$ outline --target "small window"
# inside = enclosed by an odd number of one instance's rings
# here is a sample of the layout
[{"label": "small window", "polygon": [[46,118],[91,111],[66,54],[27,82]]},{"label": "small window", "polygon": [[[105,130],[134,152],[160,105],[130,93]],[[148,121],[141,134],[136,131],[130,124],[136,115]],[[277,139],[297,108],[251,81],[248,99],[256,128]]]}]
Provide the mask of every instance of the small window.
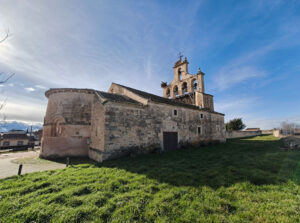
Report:
[{"label": "small window", "polygon": [[204,115],[202,114],[200,114],[200,118],[203,119],[204,117]]},{"label": "small window", "polygon": [[22,146],[23,145],[23,141],[18,141],[17,144],[18,146]]},{"label": "small window", "polygon": [[198,127],[198,135],[202,134],[201,133],[201,127]]},{"label": "small window", "polygon": [[3,144],[3,146],[9,146],[10,144],[10,142],[8,141],[4,141]]},{"label": "small window", "polygon": [[177,111],[176,108],[173,112],[174,116],[177,116]]}]

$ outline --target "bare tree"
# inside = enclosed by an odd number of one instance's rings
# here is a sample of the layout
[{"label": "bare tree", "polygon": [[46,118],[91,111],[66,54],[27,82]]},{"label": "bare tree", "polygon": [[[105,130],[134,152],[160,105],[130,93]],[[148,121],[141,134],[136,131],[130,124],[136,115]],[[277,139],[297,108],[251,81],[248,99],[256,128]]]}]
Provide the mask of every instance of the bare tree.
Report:
[{"label": "bare tree", "polygon": [[[4,37],[0,40],[0,44],[4,42],[5,40],[11,36],[10,31],[9,33],[9,29],[7,29]],[[13,74],[7,75],[9,76],[5,78],[1,80],[0,79],[0,84],[4,84],[5,83],[11,78],[14,76],[14,72]],[[2,74],[4,73],[0,72],[0,76],[4,75]],[[3,107],[0,107],[0,111],[1,109]]]},{"label": "bare tree", "polygon": [[[5,83],[16,74],[13,73],[9,75],[7,76],[9,77],[7,77],[2,80],[0,80],[0,84],[4,84]],[[4,74],[2,73],[1,71],[0,76]]]},{"label": "bare tree", "polygon": [[0,41],[0,43],[4,42],[10,35],[9,30],[6,30],[6,34],[5,35]]},{"label": "bare tree", "polygon": [[[16,74],[13,73],[5,77],[1,80],[0,79],[0,84],[4,84],[5,83]],[[1,40],[0,38],[0,44],[1,44],[11,36],[10,31],[9,33],[9,29],[7,29],[5,35]],[[6,103],[6,98],[4,101],[0,103],[0,112],[3,109]],[[0,75],[2,78],[4,74],[1,72],[0,71]],[[3,119],[4,123],[6,118],[6,117],[4,114]]]},{"label": "bare tree", "polygon": [[297,124],[290,122],[282,122],[281,125],[282,134],[285,135],[293,135],[295,131],[296,127],[297,129]]}]

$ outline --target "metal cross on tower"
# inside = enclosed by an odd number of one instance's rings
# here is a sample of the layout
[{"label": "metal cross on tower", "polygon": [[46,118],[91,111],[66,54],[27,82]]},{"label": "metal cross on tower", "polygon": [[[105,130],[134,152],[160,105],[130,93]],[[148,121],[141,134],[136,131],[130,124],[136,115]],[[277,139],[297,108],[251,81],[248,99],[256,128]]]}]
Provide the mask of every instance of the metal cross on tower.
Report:
[{"label": "metal cross on tower", "polygon": [[179,52],[178,55],[180,60],[182,60],[182,58],[183,56],[181,52]]}]

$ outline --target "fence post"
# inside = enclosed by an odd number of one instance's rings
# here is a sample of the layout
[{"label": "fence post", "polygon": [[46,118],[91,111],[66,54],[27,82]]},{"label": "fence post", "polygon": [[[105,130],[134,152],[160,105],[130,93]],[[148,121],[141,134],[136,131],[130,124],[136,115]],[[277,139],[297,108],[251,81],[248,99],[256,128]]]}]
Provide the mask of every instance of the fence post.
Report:
[{"label": "fence post", "polygon": [[23,164],[21,163],[19,166],[18,173],[19,177],[21,175],[22,169]]},{"label": "fence post", "polygon": [[69,157],[67,157],[66,162],[66,167],[70,166],[69,165]]}]

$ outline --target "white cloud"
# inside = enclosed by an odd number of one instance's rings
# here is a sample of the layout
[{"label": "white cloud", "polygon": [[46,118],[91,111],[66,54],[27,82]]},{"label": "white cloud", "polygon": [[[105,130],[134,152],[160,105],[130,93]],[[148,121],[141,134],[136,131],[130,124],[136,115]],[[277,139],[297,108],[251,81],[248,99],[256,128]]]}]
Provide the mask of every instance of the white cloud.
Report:
[{"label": "white cloud", "polygon": [[271,114],[267,115],[263,115],[259,112],[264,106],[263,102],[257,97],[244,97],[242,96],[238,97],[229,97],[216,103],[215,104],[215,110],[222,113],[225,113],[225,123],[232,119],[237,118],[242,118],[247,127],[258,127],[262,129],[269,129],[276,128],[280,127],[280,126],[283,121],[294,122],[292,123],[300,124],[300,116],[296,115],[292,116],[286,116],[286,117],[278,115]]},{"label": "white cloud", "polygon": [[35,89],[31,87],[26,88],[24,89],[30,92],[36,91],[35,90]]},{"label": "white cloud", "polygon": [[214,77],[215,88],[221,91],[232,87],[238,84],[246,81],[251,78],[258,78],[266,76],[266,72],[262,70],[260,70],[254,67],[247,66],[243,66],[239,67],[233,67],[220,70],[218,74]]},{"label": "white cloud", "polygon": [[250,109],[248,108],[252,108],[256,105],[258,105],[258,98],[256,97],[245,97],[239,96],[241,97],[230,97],[224,98],[217,102],[215,102],[215,110],[218,111],[226,113],[226,114],[231,112],[234,111],[240,111],[240,112]]},{"label": "white cloud", "polygon": [[27,121],[34,122],[42,122],[45,112],[46,107],[44,103],[35,103],[27,101],[23,102],[19,101],[12,102],[11,100],[8,100],[5,106],[1,111],[2,115],[6,115],[5,116],[8,121],[13,120],[11,121],[16,121],[29,122]]},{"label": "white cloud", "polygon": [[277,117],[270,118],[266,116],[265,117],[259,116],[261,117],[256,117],[252,114],[246,114],[242,117],[245,117],[244,120],[248,128],[249,127],[258,127],[262,129],[267,129],[278,128],[280,127],[282,122],[286,122],[285,121],[294,123],[299,125],[300,123],[300,116]]},{"label": "white cloud", "polygon": [[[148,1],[141,3],[131,4],[109,1],[101,1],[92,4],[95,10],[89,11],[87,4],[62,1],[9,1],[1,5],[0,10],[0,25],[9,26],[13,35],[0,46],[0,65],[15,73],[26,81],[15,82],[15,86],[8,95],[13,95],[13,90],[17,91],[17,85],[22,85],[21,90],[32,92],[30,96],[38,98],[43,105],[46,100],[40,91],[53,87],[69,87],[92,88],[103,90],[107,90],[111,82],[115,82],[161,95],[160,81],[172,77],[173,56],[181,49],[188,56],[194,53],[206,55],[218,43],[222,42],[221,47],[227,46],[243,32],[239,29],[226,29],[236,17],[232,13],[217,17],[211,21],[197,21],[196,17],[200,14],[202,1],[188,3],[184,6],[171,8],[167,10],[154,2]],[[214,80],[217,90],[225,90],[238,84],[243,83],[252,78],[259,78],[268,74],[252,62],[271,51],[280,47],[284,44],[292,44],[285,37],[259,48],[254,47],[253,51],[248,51],[243,55],[239,55],[217,71]],[[248,109],[250,104],[256,105],[253,98],[238,98],[216,104],[217,111],[224,112],[228,116],[238,114],[242,114]],[[195,36],[195,29],[200,27],[205,35]],[[18,94],[14,98],[21,97],[25,100],[25,96]],[[151,13],[146,15],[144,8]],[[28,113],[28,121],[32,116]],[[13,98],[11,103],[17,103]],[[55,16],[51,15],[55,10]],[[18,112],[22,113],[21,107]],[[12,117],[18,118],[16,114]]]},{"label": "white cloud", "polygon": [[40,85],[35,85],[36,88],[43,89],[43,90],[48,89],[44,86]]}]

